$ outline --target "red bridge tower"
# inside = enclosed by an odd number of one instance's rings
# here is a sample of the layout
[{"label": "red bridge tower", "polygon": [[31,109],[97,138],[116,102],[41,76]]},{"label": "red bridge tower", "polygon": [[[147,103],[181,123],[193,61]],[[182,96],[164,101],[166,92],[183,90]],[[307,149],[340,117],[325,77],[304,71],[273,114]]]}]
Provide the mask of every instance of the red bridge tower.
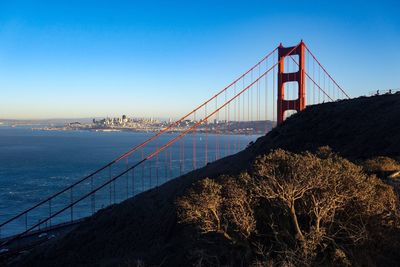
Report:
[{"label": "red bridge tower", "polygon": [[[285,111],[291,110],[302,111],[305,107],[305,77],[304,73],[305,63],[305,46],[302,40],[297,47],[283,47],[281,43],[278,49],[278,57],[279,61],[278,70],[278,95],[277,104],[278,124],[283,123]],[[285,73],[285,58],[293,55],[299,55],[299,68],[297,72]],[[284,84],[287,82],[297,82],[298,88],[298,99],[286,100],[285,95]],[[294,50],[291,52],[289,51]]]}]

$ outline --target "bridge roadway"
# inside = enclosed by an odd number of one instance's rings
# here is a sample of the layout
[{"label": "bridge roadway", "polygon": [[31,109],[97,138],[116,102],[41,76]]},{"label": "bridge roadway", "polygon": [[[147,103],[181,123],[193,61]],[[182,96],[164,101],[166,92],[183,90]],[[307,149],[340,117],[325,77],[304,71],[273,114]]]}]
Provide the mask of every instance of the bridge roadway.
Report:
[{"label": "bridge roadway", "polygon": [[0,262],[8,258],[24,252],[37,246],[53,239],[63,237],[77,227],[80,223],[87,218],[83,218],[72,222],[62,223],[38,230],[33,231],[28,233],[22,237],[17,238],[17,235],[4,238],[0,240],[0,244],[8,243],[0,250]]}]

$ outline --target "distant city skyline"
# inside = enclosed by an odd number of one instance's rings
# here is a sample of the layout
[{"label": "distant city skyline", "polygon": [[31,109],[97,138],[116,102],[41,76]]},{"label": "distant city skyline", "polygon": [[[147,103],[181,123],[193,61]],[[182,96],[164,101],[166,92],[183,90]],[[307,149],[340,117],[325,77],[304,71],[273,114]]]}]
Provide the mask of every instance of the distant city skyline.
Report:
[{"label": "distant city skyline", "polygon": [[149,3],[142,1],[49,1],[18,0],[0,1],[0,119],[33,119],[118,117],[122,115],[151,118],[177,118],[186,113],[224,87],[282,42],[284,46],[296,45],[302,38],[340,84],[353,97],[368,95],[371,91],[400,87],[400,17],[398,13],[400,5],[399,1],[332,1],[289,1],[281,2],[257,1],[153,1]]}]

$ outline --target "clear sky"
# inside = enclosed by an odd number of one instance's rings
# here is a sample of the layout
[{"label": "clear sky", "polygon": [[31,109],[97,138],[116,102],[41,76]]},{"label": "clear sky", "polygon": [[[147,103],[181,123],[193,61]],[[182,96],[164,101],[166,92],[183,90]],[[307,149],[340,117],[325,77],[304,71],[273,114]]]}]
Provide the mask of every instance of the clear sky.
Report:
[{"label": "clear sky", "polygon": [[375,89],[400,88],[400,1],[394,1],[237,1],[220,1],[216,0],[184,1],[57,0],[41,1],[0,0],[0,118],[66,118],[115,116],[120,115],[158,117],[178,116],[190,110],[234,79],[281,42],[287,46],[297,44],[302,38],[341,85],[353,96],[364,95]]}]

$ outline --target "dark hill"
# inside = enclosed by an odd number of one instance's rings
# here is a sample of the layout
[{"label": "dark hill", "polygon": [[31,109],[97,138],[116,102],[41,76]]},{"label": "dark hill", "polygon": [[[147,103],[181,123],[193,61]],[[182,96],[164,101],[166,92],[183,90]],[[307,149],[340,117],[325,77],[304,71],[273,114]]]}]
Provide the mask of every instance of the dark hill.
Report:
[{"label": "dark hill", "polygon": [[207,177],[215,178],[221,174],[236,173],[245,170],[256,157],[278,147],[293,151],[314,150],[318,147],[328,145],[336,152],[349,159],[356,160],[380,156],[389,156],[397,159],[400,155],[400,94],[355,99],[312,106],[290,118],[282,125],[259,139],[245,150],[235,155],[222,159],[207,166],[171,181],[157,188],[141,194],[120,204],[102,210],[83,223],[75,230],[61,240],[56,240],[34,251],[19,263],[25,266],[136,266],[135,259],[141,259],[149,266],[176,266],[180,261],[186,244],[184,229],[177,223],[175,201],[194,181]]},{"label": "dark hill", "polygon": [[303,112],[297,116],[292,116],[280,127],[271,132],[264,138],[259,139],[254,149],[256,154],[260,154],[272,148],[283,148],[292,151],[314,150],[318,147],[328,145],[335,151],[347,158],[354,159],[363,159],[378,156],[386,156],[395,157],[399,156],[400,146],[400,94],[369,97],[362,97],[355,99],[337,102],[327,103],[320,105],[310,106]]}]

